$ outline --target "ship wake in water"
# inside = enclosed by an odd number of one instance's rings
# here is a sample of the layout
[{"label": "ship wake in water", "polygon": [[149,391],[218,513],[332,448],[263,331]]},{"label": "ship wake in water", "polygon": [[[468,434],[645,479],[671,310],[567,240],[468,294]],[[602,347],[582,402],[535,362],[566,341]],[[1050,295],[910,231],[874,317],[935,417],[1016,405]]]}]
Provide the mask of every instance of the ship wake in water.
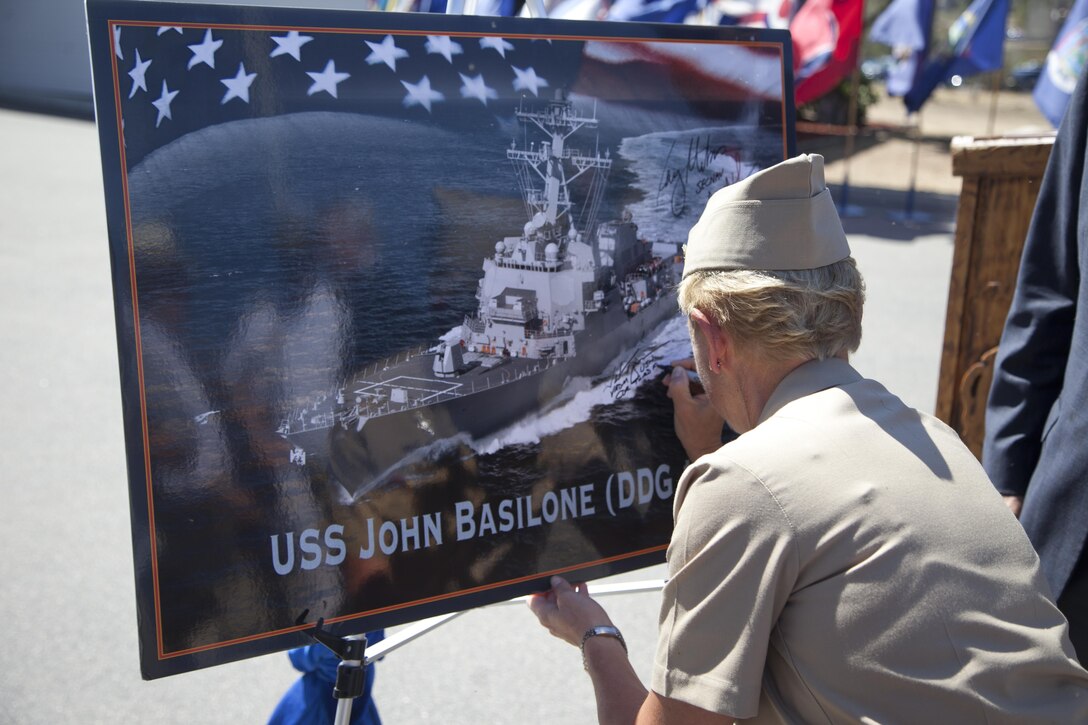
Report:
[{"label": "ship wake in water", "polygon": [[640,385],[655,375],[660,376],[663,366],[691,355],[686,322],[681,318],[675,316],[662,325],[654,334],[631,351],[625,351],[612,362],[601,377],[596,379],[582,378],[571,380],[565,392],[539,412],[531,414],[497,433],[469,442],[473,449],[480,454],[489,454],[507,446],[538,443],[542,438],[590,420],[593,410],[599,406],[607,406],[619,400],[631,399]]},{"label": "ship wake in water", "polygon": [[632,350],[622,352],[606,368],[603,374],[595,378],[580,376],[569,380],[563,391],[538,412],[526,416],[507,427],[492,434],[474,438],[465,433],[438,440],[414,450],[366,483],[352,492],[340,485],[340,499],[344,503],[365,498],[373,491],[393,481],[410,484],[412,476],[404,473],[418,466],[439,464],[452,458],[461,463],[472,456],[494,456],[500,450],[539,444],[543,439],[591,421],[617,402],[634,398],[640,387],[650,381],[658,381],[669,364],[690,355],[687,327],[683,318],[677,316],[668,320]]}]

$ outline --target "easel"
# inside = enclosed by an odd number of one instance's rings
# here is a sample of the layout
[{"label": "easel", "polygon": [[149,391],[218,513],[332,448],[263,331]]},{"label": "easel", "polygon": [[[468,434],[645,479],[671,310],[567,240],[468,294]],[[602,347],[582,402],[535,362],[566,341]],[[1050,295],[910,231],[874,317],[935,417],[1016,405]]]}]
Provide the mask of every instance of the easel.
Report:
[{"label": "easel", "polygon": [[335,725],[349,725],[354,699],[362,695],[365,688],[366,679],[365,658],[367,641],[365,635],[359,635],[341,638],[322,628],[324,622],[323,618],[318,620],[312,631],[306,632],[310,637],[330,650],[341,660],[337,668],[337,675],[332,695],[337,699],[337,707],[334,721]]},{"label": "easel", "polygon": [[[305,633],[326,647],[340,658],[333,695],[338,701],[334,725],[349,725],[354,698],[361,696],[365,688],[367,666],[393,651],[470,610],[461,610],[421,620],[386,638],[367,651],[366,635],[352,635],[340,637],[323,629],[323,619],[319,619],[313,629]],[[664,586],[665,580],[647,580],[643,581],[605,585],[593,588],[593,596],[659,591]],[[529,596],[523,596],[501,602],[493,606],[528,602]]]}]

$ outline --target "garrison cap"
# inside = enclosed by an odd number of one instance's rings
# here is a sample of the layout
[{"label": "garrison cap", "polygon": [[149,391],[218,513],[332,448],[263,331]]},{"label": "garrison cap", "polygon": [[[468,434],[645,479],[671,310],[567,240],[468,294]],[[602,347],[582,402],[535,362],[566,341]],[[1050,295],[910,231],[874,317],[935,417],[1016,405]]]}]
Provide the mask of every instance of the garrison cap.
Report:
[{"label": "garrison cap", "polygon": [[698,270],[763,270],[770,271],[812,269],[835,263],[850,256],[850,249],[833,201],[824,181],[823,156],[803,154],[760,171],[713,194],[699,220],[691,230],[685,250],[684,276]]}]

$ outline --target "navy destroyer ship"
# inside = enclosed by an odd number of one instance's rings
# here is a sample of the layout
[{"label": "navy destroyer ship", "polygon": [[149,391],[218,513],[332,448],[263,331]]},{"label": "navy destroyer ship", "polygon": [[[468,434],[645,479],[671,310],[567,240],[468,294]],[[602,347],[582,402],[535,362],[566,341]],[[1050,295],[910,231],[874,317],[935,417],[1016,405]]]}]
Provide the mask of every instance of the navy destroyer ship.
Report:
[{"label": "navy destroyer ship", "polygon": [[[662,245],[668,253],[655,257],[653,244],[638,237],[638,228],[626,211],[621,219],[599,223],[595,221],[612,163],[610,152],[584,152],[567,143],[576,132],[597,129],[596,113],[584,114],[569,100],[559,97],[540,106],[517,111],[517,120],[527,133],[521,148],[514,141],[505,153],[515,169],[528,219],[520,233],[496,241],[493,254],[485,258],[477,290],[478,307],[438,343],[368,365],[336,389],[287,414],[277,431],[291,442],[291,461],[300,465],[325,455],[332,473],[348,490],[363,490],[391,467],[438,442],[462,436],[479,438],[501,430],[554,399],[574,376],[596,377],[677,310],[674,289],[680,263],[678,244]],[[586,189],[581,205],[572,200],[572,184],[583,176],[578,188]]]}]

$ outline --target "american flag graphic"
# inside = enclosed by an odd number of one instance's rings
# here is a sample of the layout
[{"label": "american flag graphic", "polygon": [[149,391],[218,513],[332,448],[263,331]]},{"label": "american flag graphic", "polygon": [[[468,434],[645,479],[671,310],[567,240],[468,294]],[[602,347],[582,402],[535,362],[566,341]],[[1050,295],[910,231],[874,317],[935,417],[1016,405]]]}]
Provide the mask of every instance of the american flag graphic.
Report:
[{"label": "american flag graphic", "polygon": [[[780,60],[776,51],[739,45],[694,45],[634,40],[500,34],[322,28],[305,28],[117,22],[110,24],[114,58],[115,100],[124,137],[126,164],[130,168],[155,149],[202,127],[236,120],[309,111],[341,111],[402,117],[408,121],[475,125],[510,116],[518,104],[589,86],[604,101],[610,89],[623,96],[626,88],[639,87],[640,102],[685,100],[710,101],[742,97],[781,100]],[[646,83],[645,72],[652,65],[663,80],[676,76],[682,83]],[[608,76],[604,88],[592,78]],[[442,16],[418,16],[441,21]]]},{"label": "american flag graphic", "polygon": [[201,127],[240,119],[316,110],[400,114],[410,120],[424,120],[454,113],[463,118],[467,112],[483,119],[525,98],[550,98],[555,91],[565,89],[581,61],[583,42],[478,35],[416,34],[314,30],[112,24],[118,98],[129,166],[157,148]]}]

